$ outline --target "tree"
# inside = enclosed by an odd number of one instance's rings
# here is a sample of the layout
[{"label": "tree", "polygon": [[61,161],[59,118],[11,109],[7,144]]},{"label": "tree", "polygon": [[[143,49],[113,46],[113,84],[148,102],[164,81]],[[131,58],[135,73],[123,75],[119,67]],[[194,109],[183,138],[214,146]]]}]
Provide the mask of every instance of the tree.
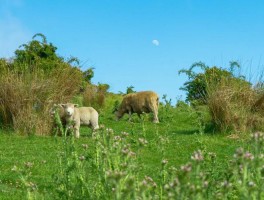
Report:
[{"label": "tree", "polygon": [[[32,70],[36,68],[36,67],[45,71],[47,71],[57,66],[58,63],[63,62],[63,58],[57,55],[56,53],[57,47],[56,47],[51,43],[48,44],[46,38],[43,34],[39,33],[38,33],[33,36],[31,41],[27,44],[23,44],[18,47],[20,48],[15,51],[14,66],[15,68],[23,66],[24,68],[19,70],[31,69],[29,70]],[[42,38],[42,41],[34,40],[37,36]]]},{"label": "tree", "polygon": [[133,90],[134,88],[134,86],[130,85],[132,86],[127,87],[126,94],[133,93],[137,92]]},{"label": "tree", "polygon": [[[228,70],[223,69],[220,67],[215,67],[217,66],[210,67],[201,62],[197,62],[192,65],[188,70],[183,69],[179,71],[179,74],[184,73],[188,76],[188,81],[183,84],[185,85],[179,89],[186,91],[187,92],[187,96],[186,100],[189,102],[197,101],[200,103],[206,103],[207,99],[208,89],[207,85],[214,85],[218,84],[224,79],[228,80],[232,80],[243,82],[247,84],[249,84],[246,80],[245,82],[245,77],[241,76],[235,76],[234,74],[235,68],[240,68],[240,65],[236,62],[230,62],[230,69]],[[193,70],[198,67],[199,67],[201,71],[200,73],[197,73]]]},{"label": "tree", "polygon": [[84,80],[89,83],[91,83],[91,80],[94,76],[94,68],[92,67],[83,72]]}]

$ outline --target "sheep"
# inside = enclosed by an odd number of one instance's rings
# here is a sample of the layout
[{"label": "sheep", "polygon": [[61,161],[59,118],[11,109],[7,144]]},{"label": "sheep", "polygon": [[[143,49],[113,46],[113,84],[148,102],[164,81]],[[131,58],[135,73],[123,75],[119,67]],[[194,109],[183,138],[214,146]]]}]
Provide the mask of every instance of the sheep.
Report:
[{"label": "sheep", "polygon": [[68,127],[72,124],[74,132],[75,137],[79,139],[80,135],[79,131],[80,125],[86,125],[90,127],[94,131],[98,129],[99,129],[98,121],[99,115],[97,111],[94,108],[90,107],[78,107],[78,105],[76,104],[69,103],[65,104],[60,104],[61,107],[63,107],[67,124]]},{"label": "sheep", "polygon": [[129,114],[129,120],[131,120],[131,116],[133,113],[137,113],[140,118],[140,114],[144,113],[148,113],[152,112],[154,116],[153,121],[153,123],[159,123],[158,114],[159,98],[157,94],[155,92],[151,91],[141,91],[143,92],[132,93],[125,95],[121,103],[121,104],[115,113],[117,120],[118,120],[123,117],[125,113]]}]

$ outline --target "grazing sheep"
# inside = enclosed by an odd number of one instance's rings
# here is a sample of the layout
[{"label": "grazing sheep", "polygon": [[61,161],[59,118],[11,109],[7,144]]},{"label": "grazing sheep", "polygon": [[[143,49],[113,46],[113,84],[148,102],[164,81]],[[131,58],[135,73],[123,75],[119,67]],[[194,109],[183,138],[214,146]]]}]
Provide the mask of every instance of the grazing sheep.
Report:
[{"label": "grazing sheep", "polygon": [[99,128],[98,121],[98,117],[99,117],[98,113],[94,108],[90,107],[77,107],[78,105],[76,104],[69,103],[65,104],[60,104],[64,109],[65,117],[68,125],[70,125],[70,123],[74,123],[71,125],[73,125],[74,133],[76,138],[79,138],[80,134],[79,131],[80,125],[87,125],[93,129],[91,130],[95,130]]},{"label": "grazing sheep", "polygon": [[129,118],[130,120],[133,113],[137,113],[140,118],[140,114],[144,113],[148,113],[152,112],[154,116],[153,121],[155,123],[159,123],[158,114],[159,98],[157,94],[155,92],[151,91],[141,91],[143,92],[132,93],[125,95],[123,99],[121,104],[115,114],[118,120],[126,113],[129,114]]}]

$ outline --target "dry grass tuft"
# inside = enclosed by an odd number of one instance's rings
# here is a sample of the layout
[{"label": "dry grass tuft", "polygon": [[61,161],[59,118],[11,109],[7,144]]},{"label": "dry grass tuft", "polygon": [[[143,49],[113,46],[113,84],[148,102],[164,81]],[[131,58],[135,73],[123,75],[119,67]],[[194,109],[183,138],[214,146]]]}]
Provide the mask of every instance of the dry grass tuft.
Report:
[{"label": "dry grass tuft", "polygon": [[83,106],[90,106],[94,108],[98,111],[100,112],[100,111],[104,106],[108,88],[103,86],[98,85],[100,86],[92,85],[91,84],[87,86],[83,94]]},{"label": "dry grass tuft", "polygon": [[79,91],[82,79],[82,75],[79,70],[70,67],[66,65],[60,64],[62,65],[53,70],[47,75],[40,71],[17,73],[13,71],[9,71],[5,75],[0,77],[0,115],[2,119],[2,126],[13,126],[16,132],[23,134],[30,134],[47,135],[51,133],[52,120],[49,113],[50,109],[54,103],[70,101],[75,94]]},{"label": "dry grass tuft", "polygon": [[263,115],[261,115],[261,108],[254,112],[252,112],[252,107],[258,100],[257,92],[253,90],[250,85],[245,83],[226,79],[222,79],[218,84],[212,85],[208,85],[208,105],[213,121],[218,128],[222,131],[231,130],[238,132],[246,132],[257,129],[258,130],[263,130]]}]

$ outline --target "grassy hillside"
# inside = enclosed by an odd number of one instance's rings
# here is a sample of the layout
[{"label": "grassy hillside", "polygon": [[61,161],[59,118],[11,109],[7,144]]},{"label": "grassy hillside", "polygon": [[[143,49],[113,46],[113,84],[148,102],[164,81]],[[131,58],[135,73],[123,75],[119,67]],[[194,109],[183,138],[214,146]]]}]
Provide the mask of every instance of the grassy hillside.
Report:
[{"label": "grassy hillside", "polygon": [[[228,174],[227,170],[234,153],[238,147],[251,150],[248,139],[233,139],[224,134],[213,133],[206,125],[209,121],[206,111],[199,113],[188,107],[173,108],[168,106],[160,106],[160,124],[151,124],[150,115],[145,115],[140,119],[135,115],[132,122],[127,121],[127,115],[120,121],[115,121],[112,112],[112,107],[116,98],[111,97],[106,100],[106,108],[100,112],[100,123],[103,128],[94,134],[86,127],[81,127],[81,138],[77,140],[71,137],[40,137],[36,136],[26,137],[15,135],[11,132],[2,131],[0,135],[0,199],[81,199],[85,197],[92,199],[133,199],[137,197],[144,199],[170,199],[170,193],[165,189],[169,182],[176,177],[180,179],[182,171],[187,163],[192,163],[192,168],[198,170],[195,166],[200,166],[199,170],[203,169],[207,179],[199,182],[195,171],[187,180],[186,185],[195,180],[197,185],[208,182],[212,185],[196,193],[199,195],[194,197],[190,189],[182,187],[180,192],[173,195],[181,195],[196,199],[210,198],[219,195],[224,199],[226,194],[221,190],[215,192],[216,184],[223,182]],[[195,157],[193,151],[202,150],[204,164],[195,163]],[[228,198],[240,195],[239,190],[236,189],[229,194]],[[185,180],[181,178],[183,184]]]}]

